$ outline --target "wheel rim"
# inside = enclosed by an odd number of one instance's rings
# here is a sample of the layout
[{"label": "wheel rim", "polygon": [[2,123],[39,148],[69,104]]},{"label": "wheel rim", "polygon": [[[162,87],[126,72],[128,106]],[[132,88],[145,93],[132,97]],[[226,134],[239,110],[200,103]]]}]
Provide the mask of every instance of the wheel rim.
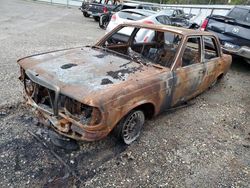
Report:
[{"label": "wheel rim", "polygon": [[122,133],[124,142],[127,144],[129,144],[133,142],[133,141],[137,139],[140,134],[141,129],[144,123],[144,116],[143,112],[139,111],[135,111],[137,112],[132,113],[127,119],[123,127]]},{"label": "wheel rim", "polygon": [[108,21],[106,19],[103,24],[104,28],[106,28],[108,24]]}]

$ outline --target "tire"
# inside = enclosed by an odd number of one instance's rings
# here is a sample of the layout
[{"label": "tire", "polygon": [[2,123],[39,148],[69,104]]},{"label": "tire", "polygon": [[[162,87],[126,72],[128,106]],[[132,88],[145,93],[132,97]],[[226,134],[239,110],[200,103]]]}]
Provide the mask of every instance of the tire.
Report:
[{"label": "tire", "polygon": [[139,137],[143,126],[145,121],[145,117],[144,113],[140,110],[133,110],[127,115],[123,118],[121,120],[117,125],[114,130],[114,133],[117,138],[121,141],[128,145],[129,145]]},{"label": "tire", "polygon": [[91,16],[86,12],[83,12],[84,17],[88,17],[87,18]]},{"label": "tire", "polygon": [[[106,29],[109,23],[109,21],[108,16],[103,16],[101,17],[100,18],[99,23],[99,27],[103,29]],[[101,22],[102,19],[102,24]]]},{"label": "tire", "polygon": [[101,17],[93,17],[96,22],[99,22],[100,18]]}]

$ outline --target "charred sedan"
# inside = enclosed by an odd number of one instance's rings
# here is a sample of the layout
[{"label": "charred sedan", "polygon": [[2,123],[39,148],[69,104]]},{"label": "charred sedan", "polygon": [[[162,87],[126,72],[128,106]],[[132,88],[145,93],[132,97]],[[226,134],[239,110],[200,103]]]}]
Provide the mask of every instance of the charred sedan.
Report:
[{"label": "charred sedan", "polygon": [[[52,127],[60,134],[78,140],[95,141],[103,138],[112,131],[126,144],[132,143],[139,135],[146,118],[150,118],[168,109],[179,105],[203,92],[226,74],[231,64],[231,56],[222,53],[217,37],[211,33],[191,30],[182,28],[158,25],[132,24],[122,24],[102,38],[96,45],[50,52],[31,56],[17,60],[22,69],[20,79],[24,85],[25,95],[28,104],[35,108],[40,121]],[[154,36],[146,39],[140,37],[146,32]]]}]

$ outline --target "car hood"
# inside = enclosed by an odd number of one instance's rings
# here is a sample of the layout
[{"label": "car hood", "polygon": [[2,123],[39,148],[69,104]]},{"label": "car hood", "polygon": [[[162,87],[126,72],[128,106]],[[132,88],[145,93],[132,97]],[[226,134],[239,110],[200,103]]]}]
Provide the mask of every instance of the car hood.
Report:
[{"label": "car hood", "polygon": [[141,87],[141,82],[164,70],[162,68],[151,66],[146,66],[110,52],[100,49],[88,47],[81,47],[83,48],[78,48],[52,52],[33,56],[21,59],[18,62],[25,72],[34,75],[38,78],[35,82],[43,81],[59,88],[61,93],[74,99],[84,103],[96,106],[100,101],[105,102],[116,98],[119,92],[128,87],[131,89],[131,84],[135,87]]}]

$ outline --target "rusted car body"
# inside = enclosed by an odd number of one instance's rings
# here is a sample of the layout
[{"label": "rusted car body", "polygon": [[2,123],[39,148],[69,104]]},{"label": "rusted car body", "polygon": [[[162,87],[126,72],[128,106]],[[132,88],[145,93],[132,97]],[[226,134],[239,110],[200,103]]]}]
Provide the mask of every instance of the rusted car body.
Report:
[{"label": "rusted car body", "polygon": [[[123,24],[104,36],[96,45],[62,50],[35,55],[19,59],[18,63],[21,67],[21,74],[20,79],[24,85],[25,95],[28,104],[34,108],[41,122],[51,126],[59,133],[76,140],[95,141],[103,138],[109,134],[125,116],[135,109],[140,109],[146,118],[151,117],[191,99],[204,91],[216,81],[226,74],[231,64],[231,56],[222,53],[217,37],[210,33],[166,26],[135,24]],[[165,40],[163,54],[158,54],[155,46],[160,43],[153,38],[148,42],[149,34],[142,40],[135,41],[137,32],[149,30],[155,35],[159,36],[164,32]],[[125,40],[119,35],[120,31],[126,27],[133,28]],[[211,48],[211,42],[208,52],[205,47],[204,37],[211,37],[215,48]],[[169,44],[167,34],[173,38],[174,44]],[[198,46],[196,53],[192,53],[193,46]],[[156,55],[156,57],[150,59],[150,54]],[[167,62],[164,66],[161,62]]]}]

